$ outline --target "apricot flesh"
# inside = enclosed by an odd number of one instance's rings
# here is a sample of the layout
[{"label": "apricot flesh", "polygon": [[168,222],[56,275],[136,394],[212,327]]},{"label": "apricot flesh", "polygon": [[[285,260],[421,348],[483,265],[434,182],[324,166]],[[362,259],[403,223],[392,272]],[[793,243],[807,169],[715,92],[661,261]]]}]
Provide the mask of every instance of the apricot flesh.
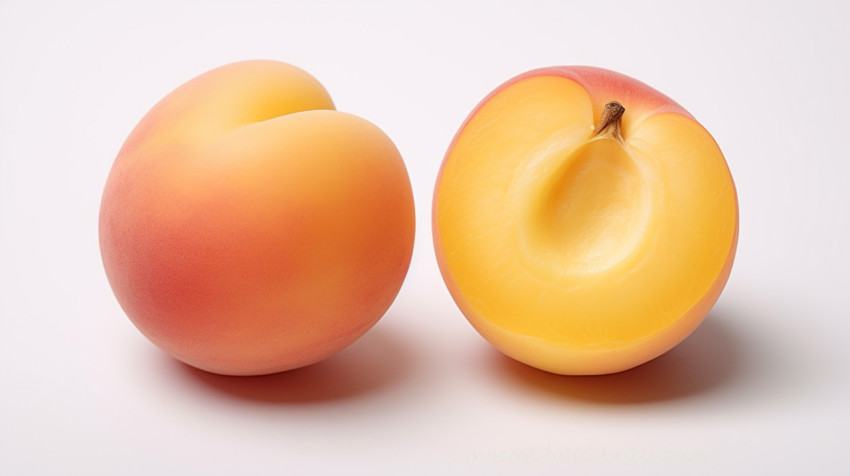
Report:
[{"label": "apricot flesh", "polygon": [[[505,354],[534,367],[560,374],[605,374],[629,369],[664,353],[690,334],[707,315],[729,277],[737,242],[738,214],[735,188],[724,157],[711,135],[678,104],[642,83],[612,71],[583,67],[539,69],[508,81],[481,102],[460,129],[446,155],[435,189],[433,212],[435,251],[445,282],[463,314],[484,337]],[[624,105],[621,140],[594,135],[603,109],[610,100]]]},{"label": "apricot flesh", "polygon": [[185,363],[211,372],[233,375],[267,374],[304,366],[327,358],[360,337],[385,313],[399,291],[410,263],[414,232],[413,195],[404,162],[391,140],[377,127],[362,118],[336,111],[328,93],[316,79],[294,66],[271,61],[249,61],[223,66],[193,79],[164,98],[139,122],[118,154],[104,189],[100,214],[100,246],[106,274],[119,303],[139,330],[160,348]]}]

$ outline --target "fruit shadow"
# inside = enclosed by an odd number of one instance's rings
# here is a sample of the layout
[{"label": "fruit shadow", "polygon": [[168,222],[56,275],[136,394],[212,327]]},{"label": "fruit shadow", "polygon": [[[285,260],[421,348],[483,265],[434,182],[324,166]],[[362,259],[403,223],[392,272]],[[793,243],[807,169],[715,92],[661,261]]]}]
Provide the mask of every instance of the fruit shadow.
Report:
[{"label": "fruit shadow", "polygon": [[324,361],[305,367],[274,374],[255,376],[228,376],[210,373],[190,366],[175,360],[174,365],[178,366],[181,373],[211,389],[239,399],[270,404],[310,404],[350,399],[376,392],[391,386],[412,373],[411,369],[415,366],[415,360],[410,348],[399,335],[378,325],[350,346]]},{"label": "fruit shadow", "polygon": [[687,338],[672,350],[646,363],[632,369],[614,374],[595,376],[565,376],[549,373],[523,364],[501,354],[496,358],[499,372],[536,390],[555,396],[604,404],[637,404],[667,401],[700,395],[729,385],[739,377],[745,364],[741,344],[729,327],[721,313],[713,311],[701,325]]}]

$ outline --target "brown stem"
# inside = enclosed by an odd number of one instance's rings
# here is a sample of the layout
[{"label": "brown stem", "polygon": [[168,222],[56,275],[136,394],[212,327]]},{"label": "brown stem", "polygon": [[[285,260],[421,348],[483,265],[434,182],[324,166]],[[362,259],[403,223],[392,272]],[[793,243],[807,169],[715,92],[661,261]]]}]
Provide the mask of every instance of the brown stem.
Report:
[{"label": "brown stem", "polygon": [[613,101],[606,104],[604,108],[600,119],[595,129],[594,137],[608,138],[623,143],[624,141],[622,135],[621,122],[625,109],[618,101]]}]

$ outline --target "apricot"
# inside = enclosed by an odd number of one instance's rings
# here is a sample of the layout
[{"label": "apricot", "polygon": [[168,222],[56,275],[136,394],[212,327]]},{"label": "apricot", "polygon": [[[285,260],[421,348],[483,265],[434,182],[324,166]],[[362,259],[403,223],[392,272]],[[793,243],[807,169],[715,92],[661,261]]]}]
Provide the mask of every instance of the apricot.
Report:
[{"label": "apricot", "polygon": [[104,267],[115,296],[135,326],[158,347],[184,363],[215,373],[237,375],[267,374],[305,366],[327,358],[356,340],[376,323],[394,301],[408,270],[414,238],[414,207],[411,187],[404,162],[392,141],[374,124],[353,115],[336,111],[329,95],[316,79],[292,65],[270,61],[248,61],[222,66],[190,80],[162,99],[136,126],[119,152],[107,180],[100,209],[99,236]]},{"label": "apricot", "polygon": [[507,81],[478,104],[458,131],[445,156],[434,192],[432,220],[436,255],[445,283],[462,313],[482,336],[506,355],[540,369],[559,374],[604,374],[627,370],[663,354],[685,338],[700,324],[716,301],[729,277],[737,245],[738,213],[736,190],[727,163],[714,139],[686,110],[665,95],[634,79],[612,71],[588,67],[554,67],[531,71]]}]

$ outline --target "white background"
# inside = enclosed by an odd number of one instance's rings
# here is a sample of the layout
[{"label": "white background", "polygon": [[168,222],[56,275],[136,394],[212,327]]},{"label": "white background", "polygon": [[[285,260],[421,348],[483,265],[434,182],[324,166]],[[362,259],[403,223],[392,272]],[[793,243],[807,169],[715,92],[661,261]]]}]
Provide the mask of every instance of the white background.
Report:
[{"label": "white background", "polygon": [[[0,2],[0,452],[1,474],[436,474],[850,474],[846,437],[850,396],[847,301],[850,97],[850,37],[846,2],[614,2],[426,2],[417,6],[396,2],[62,2],[44,3],[4,0]],[[120,310],[102,273],[97,240],[99,198],[113,157],[132,127],[155,102],[184,81],[215,66],[250,58],[272,58],[301,66],[324,83],[340,109],[372,120],[393,138],[406,160],[415,192],[418,231],[413,263],[398,300],[378,325],[356,344],[322,364],[283,374],[257,378],[228,378],[195,371],[170,359],[142,337]],[[739,190],[741,225],[738,257],[726,290],[704,325],[672,352],[633,371],[601,378],[558,377],[527,368],[499,355],[467,324],[446,291],[436,266],[430,234],[430,199],[439,164],[455,131],[479,99],[508,78],[534,67],[569,64],[599,65],[639,78],[680,102],[711,131],[725,153]]]}]

